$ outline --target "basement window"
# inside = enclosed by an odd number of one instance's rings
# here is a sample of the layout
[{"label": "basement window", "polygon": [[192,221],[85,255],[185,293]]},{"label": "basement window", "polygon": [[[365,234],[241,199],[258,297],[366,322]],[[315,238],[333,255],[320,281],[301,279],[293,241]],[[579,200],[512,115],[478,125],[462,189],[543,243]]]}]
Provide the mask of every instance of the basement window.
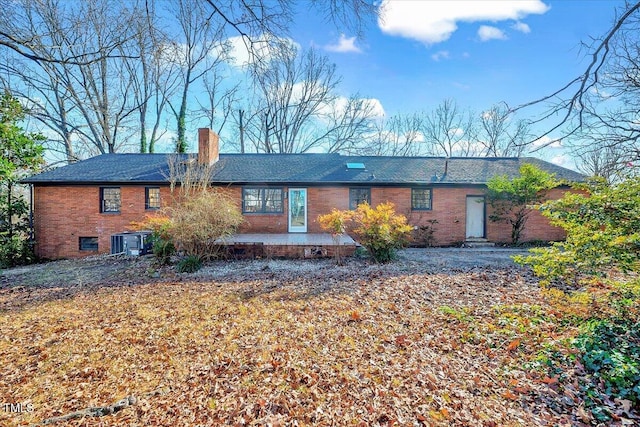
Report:
[{"label": "basement window", "polygon": [[283,188],[246,187],[248,188],[243,188],[242,199],[242,212],[245,213],[272,214],[283,213]]},{"label": "basement window", "polygon": [[82,251],[92,251],[97,252],[98,250],[98,237],[79,237],[79,250]]},{"label": "basement window", "polygon": [[156,210],[161,207],[160,202],[160,187],[145,187],[145,210]]},{"label": "basement window", "polygon": [[365,203],[371,204],[371,188],[349,188],[349,208],[354,211],[360,204]]},{"label": "basement window", "polygon": [[412,188],[411,193],[411,210],[432,210],[432,188]]},{"label": "basement window", "polygon": [[101,187],[100,190],[100,213],[120,213],[121,203],[121,198],[120,187]]}]

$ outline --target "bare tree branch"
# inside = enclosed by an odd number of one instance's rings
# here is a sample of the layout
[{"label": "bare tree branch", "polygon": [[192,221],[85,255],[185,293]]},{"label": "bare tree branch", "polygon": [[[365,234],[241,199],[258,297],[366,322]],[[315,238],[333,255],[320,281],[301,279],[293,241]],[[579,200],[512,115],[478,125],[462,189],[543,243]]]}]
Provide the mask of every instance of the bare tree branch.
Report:
[{"label": "bare tree branch", "polygon": [[[625,24],[640,8],[640,2],[628,4],[623,14],[617,19],[612,27],[600,40],[591,54],[591,60],[583,73],[552,94],[530,102],[512,108],[511,112],[519,111],[531,106],[542,104],[553,99],[559,98],[571,88],[577,86],[568,98],[560,98],[558,103],[554,105],[540,118],[531,122],[532,124],[541,123],[554,116],[560,115],[560,119],[553,125],[541,134],[537,135],[535,139],[546,137],[567,125],[571,125],[565,131],[566,136],[574,135],[584,124],[584,117],[586,105],[586,98],[589,92],[597,86],[601,78],[600,74],[608,59],[612,40],[618,35]],[[540,145],[535,151],[546,147],[557,140],[553,140],[545,144]],[[568,123],[575,116],[577,120],[572,124]]]}]

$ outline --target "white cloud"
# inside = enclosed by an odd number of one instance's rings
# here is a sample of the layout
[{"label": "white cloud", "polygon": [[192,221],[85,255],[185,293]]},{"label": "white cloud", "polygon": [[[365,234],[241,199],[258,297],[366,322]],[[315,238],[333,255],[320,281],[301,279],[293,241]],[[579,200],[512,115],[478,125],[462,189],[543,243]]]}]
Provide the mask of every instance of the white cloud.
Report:
[{"label": "white cloud", "polygon": [[437,62],[444,59],[448,59],[450,58],[450,54],[449,51],[439,51],[432,55],[431,56],[432,59]]},{"label": "white cloud", "polygon": [[466,132],[461,128],[453,128],[448,130],[448,135],[452,137],[461,137]]},{"label": "white cloud", "polygon": [[539,138],[534,141],[533,142],[533,146],[536,147],[557,148],[561,148],[563,147],[561,141],[561,139],[553,138],[552,138],[548,136],[544,136],[540,138]]},{"label": "white cloud", "polygon": [[241,36],[227,38],[226,44],[230,58],[229,63],[237,67],[245,67],[256,62],[258,58],[263,61],[269,61],[275,55],[278,43],[284,43],[299,49],[300,45],[293,40],[288,38],[279,38],[274,40],[270,40],[258,38],[254,41],[250,43]]},{"label": "white cloud", "polygon": [[593,87],[588,91],[592,94],[598,97],[602,100],[607,100],[613,97],[612,93],[606,90],[599,87]]},{"label": "white cloud", "polygon": [[495,115],[495,111],[491,110],[486,110],[488,111],[483,111],[480,115],[482,119],[487,120],[488,120],[492,119]]},{"label": "white cloud", "polygon": [[355,45],[356,37],[347,37],[343,34],[341,34],[339,39],[336,44],[331,44],[324,46],[324,49],[328,51],[342,53],[362,53],[361,49]]},{"label": "white cloud", "polygon": [[478,35],[481,41],[498,40],[503,40],[508,39],[503,31],[496,27],[484,25],[481,25],[478,31]]},{"label": "white cloud", "polygon": [[385,116],[385,111],[383,107],[381,102],[378,99],[374,98],[368,98],[364,100],[366,101],[366,102],[372,110],[372,115],[376,118],[381,118]]},{"label": "white cloud", "polygon": [[521,22],[517,22],[510,27],[514,29],[514,30],[527,34],[531,32],[530,26],[525,23]]},{"label": "white cloud", "polygon": [[497,22],[507,20],[514,20],[518,21],[531,14],[542,14],[548,11],[549,7],[540,0],[505,1],[501,0],[469,0],[451,1],[445,0],[419,1],[399,1],[383,0],[380,9],[381,14],[378,23],[381,30],[388,34],[417,40],[427,44],[433,44],[445,41],[457,30],[458,23],[483,22]]}]

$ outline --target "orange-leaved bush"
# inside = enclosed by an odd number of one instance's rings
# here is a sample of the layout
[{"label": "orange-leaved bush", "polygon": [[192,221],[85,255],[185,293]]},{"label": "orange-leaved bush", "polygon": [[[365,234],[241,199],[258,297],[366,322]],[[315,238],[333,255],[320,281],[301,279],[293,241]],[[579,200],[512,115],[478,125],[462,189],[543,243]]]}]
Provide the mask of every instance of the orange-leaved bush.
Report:
[{"label": "orange-leaved bush", "polygon": [[333,235],[340,235],[345,233],[347,227],[353,216],[354,211],[340,211],[334,208],[330,213],[318,216],[318,221],[323,230],[329,232]]},{"label": "orange-leaved bush", "polygon": [[340,211],[334,208],[330,213],[318,216],[318,221],[322,229],[331,233],[335,248],[334,252],[337,265],[342,265],[342,261],[340,247],[340,238],[346,231],[346,229],[353,216],[354,211]]},{"label": "orange-leaved bush", "polygon": [[360,204],[354,213],[354,221],[356,225],[353,231],[360,242],[377,262],[388,262],[393,259],[397,250],[403,247],[407,244],[409,235],[413,228],[407,224],[406,216],[396,213],[393,203],[389,202],[379,204],[374,209],[367,203]]},{"label": "orange-leaved bush", "polygon": [[412,230],[412,226],[408,226],[406,216],[396,213],[394,205],[389,202],[379,204],[374,209],[367,203],[361,203],[355,211],[340,211],[334,210],[328,214],[319,216],[318,220],[323,229],[334,234],[342,234],[348,230],[352,232],[361,245],[365,247],[373,259],[377,262],[388,262],[393,259],[397,250],[405,246],[408,241],[409,234]]}]

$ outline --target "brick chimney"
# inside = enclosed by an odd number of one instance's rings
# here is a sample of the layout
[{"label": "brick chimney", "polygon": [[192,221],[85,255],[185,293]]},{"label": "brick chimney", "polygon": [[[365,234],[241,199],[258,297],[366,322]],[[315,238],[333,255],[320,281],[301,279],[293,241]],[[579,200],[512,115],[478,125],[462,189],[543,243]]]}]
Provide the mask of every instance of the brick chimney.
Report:
[{"label": "brick chimney", "polygon": [[206,128],[198,128],[198,163],[205,165],[212,165],[219,160],[219,137],[213,130]]}]

